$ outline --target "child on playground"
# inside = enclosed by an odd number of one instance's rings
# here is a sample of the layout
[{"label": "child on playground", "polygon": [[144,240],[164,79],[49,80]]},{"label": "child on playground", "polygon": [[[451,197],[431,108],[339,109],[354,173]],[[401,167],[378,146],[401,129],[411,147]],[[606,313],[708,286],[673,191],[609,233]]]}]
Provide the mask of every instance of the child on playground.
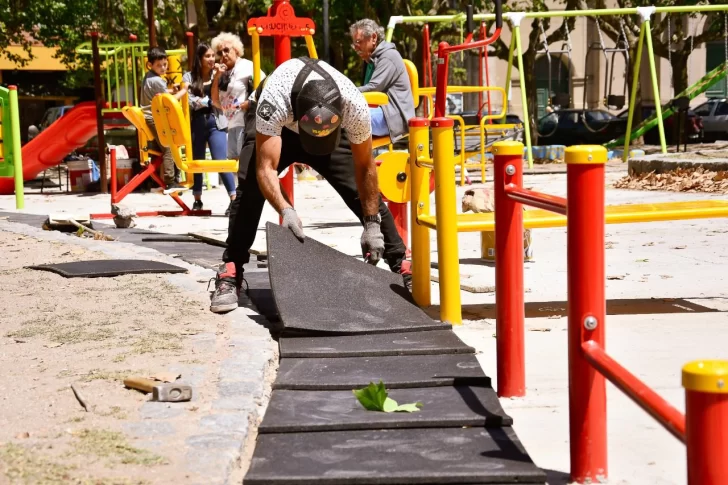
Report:
[{"label": "child on playground", "polygon": [[[141,91],[141,108],[144,114],[146,122],[156,139],[158,139],[157,133],[151,110],[151,102],[155,95],[169,92],[174,95],[177,100],[181,99],[187,92],[186,88],[178,89],[168,89],[165,77],[168,66],[167,55],[163,48],[153,47],[148,50],[147,57],[147,66],[149,70],[143,80]],[[169,147],[163,147],[163,176],[165,184],[164,193],[166,194],[183,191],[188,188],[176,182],[175,173],[175,164]]]}]

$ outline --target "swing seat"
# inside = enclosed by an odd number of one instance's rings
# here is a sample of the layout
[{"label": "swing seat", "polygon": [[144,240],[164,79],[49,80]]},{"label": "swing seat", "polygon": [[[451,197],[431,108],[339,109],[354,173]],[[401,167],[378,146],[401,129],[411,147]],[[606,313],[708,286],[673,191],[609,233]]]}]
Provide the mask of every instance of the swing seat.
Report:
[{"label": "swing seat", "polygon": [[155,95],[152,101],[152,113],[157,130],[160,144],[170,149],[176,165],[181,171],[189,173],[238,172],[238,160],[193,160],[192,155],[192,148],[190,122],[184,115],[181,104],[169,93]]},{"label": "swing seat", "polygon": [[148,164],[150,156],[161,156],[162,154],[152,142],[155,142],[155,138],[145,119],[144,115],[140,107],[133,106],[124,106],[122,109],[122,115],[138,130],[138,138],[140,150],[146,155],[144,158]]},{"label": "swing seat", "polygon": [[623,95],[611,95],[611,94],[606,97],[606,104],[605,102],[607,108],[612,107],[617,110],[622,109],[626,102],[626,97]]},{"label": "swing seat", "polygon": [[[406,72],[408,76],[413,97],[414,107],[417,108],[420,100],[418,72],[413,62],[403,59]],[[388,97],[386,94],[378,92],[366,92],[368,93],[363,93],[368,104],[373,107],[384,105],[389,103]],[[382,137],[374,137],[372,141],[372,148],[374,149],[383,147],[391,144],[390,138],[386,136]]]}]

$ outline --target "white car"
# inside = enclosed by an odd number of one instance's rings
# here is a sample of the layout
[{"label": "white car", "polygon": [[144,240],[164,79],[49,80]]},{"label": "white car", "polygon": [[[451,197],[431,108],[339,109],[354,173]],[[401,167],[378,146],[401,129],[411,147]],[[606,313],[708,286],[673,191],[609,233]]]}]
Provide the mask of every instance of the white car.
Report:
[{"label": "white car", "polygon": [[728,139],[728,99],[722,98],[713,98],[694,108],[694,112],[702,118],[704,133],[704,141],[709,142]]}]

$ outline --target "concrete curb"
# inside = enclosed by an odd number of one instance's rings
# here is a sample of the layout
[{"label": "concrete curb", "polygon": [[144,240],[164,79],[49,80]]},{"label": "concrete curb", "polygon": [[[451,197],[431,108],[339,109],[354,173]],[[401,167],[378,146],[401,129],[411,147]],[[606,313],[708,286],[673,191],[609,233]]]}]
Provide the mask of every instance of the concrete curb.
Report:
[{"label": "concrete curb", "polygon": [[[255,321],[263,318],[252,307],[251,301],[244,296],[240,299],[244,305],[235,311],[220,317],[229,319],[230,329],[226,342],[234,350],[214,368],[211,364],[174,366],[169,371],[182,373],[185,381],[195,386],[207,379],[217,380],[217,394],[208,413],[190,413],[191,419],[197,420],[193,433],[186,433],[184,456],[180,455],[180,460],[190,471],[205,478],[204,485],[241,483],[254,447],[258,424],[262,418],[271,392],[270,385],[266,383],[277,370],[278,348],[269,331]],[[55,241],[103,253],[115,259],[145,259],[164,262],[186,268],[189,273],[166,275],[169,282],[182,290],[199,294],[201,281],[206,283],[215,274],[211,271],[165,255],[155,250],[117,241],[111,242],[77,238],[55,231],[47,231],[25,224],[0,220],[0,230],[16,233],[48,241]],[[154,442],[148,439],[174,438],[175,430],[169,420],[189,411],[163,403],[147,402],[140,408],[139,421],[128,423],[126,429],[128,435],[147,438],[137,443],[146,448],[154,449]],[[214,348],[218,337],[213,331],[186,337],[194,349]]]},{"label": "concrete curb", "polygon": [[697,160],[680,158],[680,154],[655,154],[628,160],[628,166],[629,172],[639,175],[654,172],[658,174],[673,171],[679,169],[691,168],[694,169],[700,167],[709,171],[723,171],[728,170],[728,159],[717,159]]}]

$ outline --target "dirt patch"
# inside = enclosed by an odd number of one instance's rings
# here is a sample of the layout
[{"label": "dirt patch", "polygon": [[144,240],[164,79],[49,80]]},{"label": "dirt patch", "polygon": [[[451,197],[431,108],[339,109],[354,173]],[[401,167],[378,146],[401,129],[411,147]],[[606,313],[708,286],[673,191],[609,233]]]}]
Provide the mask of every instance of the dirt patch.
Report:
[{"label": "dirt patch", "polygon": [[693,192],[719,193],[723,194],[728,193],[728,171],[712,171],[699,167],[693,169],[687,168],[680,168],[664,173],[657,173],[653,172],[638,174],[633,172],[614,183],[614,188],[634,189],[656,191]]},{"label": "dirt patch", "polygon": [[[191,336],[198,334],[223,335],[227,332],[227,319],[211,314],[204,294],[184,293],[167,281],[167,275],[132,275],[110,278],[65,278],[54,273],[24,269],[27,265],[95,259],[108,259],[105,255],[58,242],[45,241],[24,235],[0,231],[0,246],[4,249],[0,263],[3,309],[0,319],[0,432],[0,484],[111,484],[182,483],[200,479],[184,468],[184,430],[196,426],[201,410],[209,410],[216,391],[215,379],[205,379],[195,390],[200,399],[194,402],[157,405],[180,408],[181,414],[169,422],[176,432],[169,437],[156,437],[156,444],[147,446],[145,422],[140,420],[140,409],[150,397],[136,391],[125,389],[121,380],[130,375],[146,375],[188,365],[204,369],[199,363],[215,363],[226,357],[228,351],[223,338],[215,338],[215,346],[192,347]],[[81,407],[70,388],[73,383],[88,404],[88,413]]]}]

